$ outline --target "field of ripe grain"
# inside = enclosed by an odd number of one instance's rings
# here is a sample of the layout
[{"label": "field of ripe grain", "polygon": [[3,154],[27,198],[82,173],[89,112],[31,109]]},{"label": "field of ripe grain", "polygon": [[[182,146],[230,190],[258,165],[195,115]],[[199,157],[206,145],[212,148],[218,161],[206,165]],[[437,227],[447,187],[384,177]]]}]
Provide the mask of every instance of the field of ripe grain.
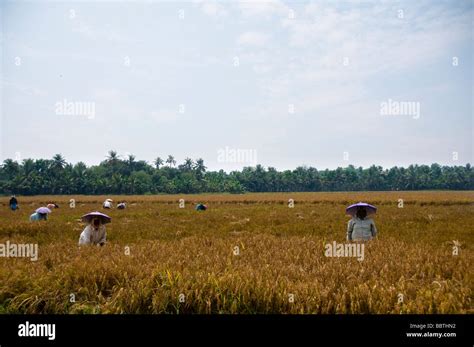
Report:
[{"label": "field of ripe grain", "polygon": [[[474,192],[365,192],[361,193],[291,193],[228,195],[180,195],[111,197],[116,201],[124,199],[129,203],[128,209],[107,211],[113,222],[107,225],[108,242],[105,247],[77,247],[77,241],[84,226],[79,219],[81,215],[94,210],[100,210],[105,196],[59,196],[19,197],[20,211],[12,212],[7,208],[8,197],[0,198],[0,243],[38,243],[39,260],[0,257],[0,313],[335,313],[474,313],[472,300],[473,290]],[[376,205],[379,209],[375,219],[379,233],[377,239],[365,244],[364,261],[348,257],[325,257],[326,243],[344,242],[348,217],[344,214],[345,206],[359,201],[365,201]],[[61,206],[53,212],[47,222],[30,223],[27,218],[38,207],[45,205],[51,200]],[[209,210],[201,212],[193,210],[196,202],[208,203]],[[70,198],[75,199],[75,208],[68,207]],[[288,199],[294,199],[294,208],[288,207]],[[184,199],[185,207],[179,209],[179,199]]]}]

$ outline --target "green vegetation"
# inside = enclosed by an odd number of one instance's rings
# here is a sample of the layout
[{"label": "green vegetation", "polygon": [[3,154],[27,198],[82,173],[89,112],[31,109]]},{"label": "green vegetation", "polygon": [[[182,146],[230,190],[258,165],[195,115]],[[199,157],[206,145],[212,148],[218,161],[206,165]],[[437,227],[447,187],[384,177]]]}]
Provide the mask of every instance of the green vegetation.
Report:
[{"label": "green vegetation", "polygon": [[176,167],[176,161],[171,155],[165,160],[157,158],[153,166],[130,155],[122,160],[115,151],[110,151],[107,159],[96,166],[87,167],[84,163],[70,164],[58,153],[51,160],[39,159],[26,159],[20,164],[10,159],[5,160],[0,168],[0,193],[7,194],[12,193],[24,195],[57,194],[134,194],[226,192],[231,193],[256,192],[276,192],[359,191],[420,190],[474,190],[474,171],[469,163],[465,166],[411,165],[407,168],[397,167],[386,169],[376,165],[366,169],[351,166],[329,170],[320,171],[312,167],[299,167],[294,170],[279,171],[271,167],[265,168],[260,165],[253,167],[246,167],[241,171],[227,173],[222,170],[215,172],[207,171],[202,159],[193,160],[189,158]]}]

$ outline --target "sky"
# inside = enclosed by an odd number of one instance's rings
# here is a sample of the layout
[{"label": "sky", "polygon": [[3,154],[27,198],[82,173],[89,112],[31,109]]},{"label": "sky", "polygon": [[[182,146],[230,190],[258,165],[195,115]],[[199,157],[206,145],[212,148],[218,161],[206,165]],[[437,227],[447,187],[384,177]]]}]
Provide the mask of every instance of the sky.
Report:
[{"label": "sky", "polygon": [[258,164],[283,170],[305,165],[323,169],[350,165],[367,167],[373,164],[387,167],[420,164],[464,165],[473,162],[473,47],[473,1],[207,1],[141,1],[56,1],[0,1],[0,106],[0,159],[50,158],[60,152],[68,162],[95,165],[105,159],[110,149],[125,157],[130,154],[151,163],[158,156],[164,159],[171,153],[180,164],[185,158],[203,158],[208,169],[228,171]]}]

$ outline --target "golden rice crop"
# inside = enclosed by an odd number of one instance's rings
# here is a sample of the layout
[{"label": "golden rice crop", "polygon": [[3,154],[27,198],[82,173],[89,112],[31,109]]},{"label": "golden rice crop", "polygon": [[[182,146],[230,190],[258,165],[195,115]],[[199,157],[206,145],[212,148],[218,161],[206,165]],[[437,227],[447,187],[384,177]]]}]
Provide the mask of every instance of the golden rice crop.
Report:
[{"label": "golden rice crop", "polygon": [[[36,262],[23,258],[0,258],[0,312],[7,313],[315,313],[472,313],[474,197],[473,192],[374,192],[370,193],[291,193],[228,195],[180,195],[111,197],[115,200],[126,199],[130,206],[125,210],[111,210],[112,223],[107,226],[108,242],[105,247],[77,247],[78,237],[84,226],[79,219],[82,214],[95,210],[101,210],[102,196],[58,196],[20,197],[20,211],[8,211],[6,198],[0,199],[0,243],[38,243],[40,256]],[[365,259],[325,257],[324,244],[344,241],[347,221],[344,211],[346,205],[363,200],[379,206],[375,220],[379,233],[378,239],[365,244]],[[50,201],[56,201],[61,207],[53,211],[47,222],[30,223],[27,218],[35,209]],[[209,204],[208,211],[198,212],[193,209],[196,201]],[[178,202],[181,198],[185,200],[185,209],[179,209]],[[71,197],[75,199],[76,208],[68,208]],[[453,246],[460,244],[458,255],[453,255]],[[294,199],[294,208],[288,208],[288,199]]]}]

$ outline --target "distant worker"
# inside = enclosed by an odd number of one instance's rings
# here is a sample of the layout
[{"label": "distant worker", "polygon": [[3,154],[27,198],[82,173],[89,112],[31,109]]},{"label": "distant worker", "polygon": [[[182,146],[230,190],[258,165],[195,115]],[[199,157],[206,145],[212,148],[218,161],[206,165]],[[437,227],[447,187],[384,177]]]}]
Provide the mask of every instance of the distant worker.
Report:
[{"label": "distant worker", "polygon": [[198,211],[202,211],[207,210],[207,205],[205,205],[201,203],[200,203],[196,205],[195,209]]},{"label": "distant worker", "polygon": [[104,246],[106,242],[106,231],[105,224],[110,222],[111,218],[108,216],[99,212],[92,212],[87,214],[82,217],[82,221],[86,222],[87,225],[81,234],[79,240],[79,245],[97,245]]},{"label": "distant worker", "polygon": [[113,200],[111,199],[106,199],[103,204],[103,208],[108,209],[112,209],[113,207]]},{"label": "distant worker", "polygon": [[10,200],[9,201],[9,205],[11,210],[14,211],[18,209],[19,208],[17,199],[16,199],[15,195],[12,195]]},{"label": "distant worker", "polygon": [[117,209],[125,209],[126,207],[126,202],[119,202],[117,205]]},{"label": "distant worker", "polygon": [[346,210],[348,214],[352,215],[352,219],[348,221],[347,234],[347,241],[367,241],[373,239],[377,234],[377,230],[374,222],[372,218],[367,218],[368,214],[375,214],[377,210],[375,206],[360,202],[360,203],[349,206]]},{"label": "distant worker", "polygon": [[34,213],[30,215],[30,221],[42,221],[42,220],[46,221],[48,218],[48,214],[52,212],[49,208],[45,207],[39,207]]}]

